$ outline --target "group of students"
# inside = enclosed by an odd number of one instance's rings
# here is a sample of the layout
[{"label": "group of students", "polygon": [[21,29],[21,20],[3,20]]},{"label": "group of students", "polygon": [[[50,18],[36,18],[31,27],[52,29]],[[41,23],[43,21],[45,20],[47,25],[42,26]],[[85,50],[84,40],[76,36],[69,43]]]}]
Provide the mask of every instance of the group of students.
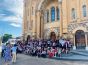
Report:
[{"label": "group of students", "polygon": [[72,46],[71,42],[69,41],[71,40],[66,39],[52,40],[47,40],[41,39],[43,40],[38,39],[40,40],[34,40],[30,39],[28,40],[24,43],[21,42],[23,41],[17,41],[17,43],[13,44],[8,43],[10,42],[6,43],[6,45],[2,45],[2,52],[1,56],[4,58],[5,62],[6,65],[9,65],[11,63],[9,62],[15,63],[16,62],[17,52],[23,53],[22,52],[31,56],[36,56],[45,58],[48,57],[50,58],[59,56],[60,58],[64,52],[65,53],[67,54]]},{"label": "group of students", "polygon": [[16,57],[17,53],[16,55],[17,49],[17,45],[15,44],[10,44],[9,42],[4,45],[3,43],[2,47],[2,51],[1,56],[3,59],[4,57],[5,65],[9,65],[11,63],[15,63],[16,61]]},{"label": "group of students", "polygon": [[28,40],[25,45],[24,50],[25,48],[24,53],[25,53],[32,56],[45,57],[51,57],[49,58],[54,57],[58,56],[61,57],[62,52],[63,53],[66,53],[66,55],[69,51],[71,47],[71,43],[70,40],[66,39],[62,39],[56,40],[52,41],[54,40],[46,40],[42,39],[44,40]]}]

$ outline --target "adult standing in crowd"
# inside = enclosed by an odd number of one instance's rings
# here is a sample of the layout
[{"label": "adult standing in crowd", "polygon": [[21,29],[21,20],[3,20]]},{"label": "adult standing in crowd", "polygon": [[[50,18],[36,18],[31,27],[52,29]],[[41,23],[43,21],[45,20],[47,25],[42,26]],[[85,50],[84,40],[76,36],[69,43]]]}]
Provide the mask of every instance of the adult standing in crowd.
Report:
[{"label": "adult standing in crowd", "polygon": [[5,65],[9,65],[11,61],[12,57],[11,56],[11,47],[10,43],[7,43],[4,51],[4,55]]},{"label": "adult standing in crowd", "polygon": [[7,45],[3,44],[2,45],[2,50],[1,57],[4,57],[4,53],[5,47]]},{"label": "adult standing in crowd", "polygon": [[15,63],[16,62],[16,58],[17,46],[18,45],[14,44],[11,49],[12,53],[12,63]]}]

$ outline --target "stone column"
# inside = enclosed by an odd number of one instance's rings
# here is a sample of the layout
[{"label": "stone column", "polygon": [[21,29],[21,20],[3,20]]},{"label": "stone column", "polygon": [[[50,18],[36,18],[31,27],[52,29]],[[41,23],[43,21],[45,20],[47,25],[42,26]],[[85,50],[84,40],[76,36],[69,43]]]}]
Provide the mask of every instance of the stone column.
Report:
[{"label": "stone column", "polygon": [[43,18],[44,16],[42,12],[41,17],[41,39],[45,38],[44,37],[44,19]]},{"label": "stone column", "polygon": [[62,2],[60,3],[59,1],[59,6],[58,6],[60,9],[60,36],[62,36],[63,30],[63,17],[62,6]]},{"label": "stone column", "polygon": [[73,34],[74,43],[73,48],[73,50],[76,50],[76,46],[75,39],[75,34]]},{"label": "stone column", "polygon": [[36,22],[37,28],[37,39],[41,38],[40,37],[40,16],[41,18],[40,14],[40,10],[38,10],[37,13],[37,24]]},{"label": "stone column", "polygon": [[86,43],[88,43],[87,39],[88,39],[87,35],[88,37],[88,32],[85,32],[85,38],[86,48],[84,49],[88,50],[88,44]]}]

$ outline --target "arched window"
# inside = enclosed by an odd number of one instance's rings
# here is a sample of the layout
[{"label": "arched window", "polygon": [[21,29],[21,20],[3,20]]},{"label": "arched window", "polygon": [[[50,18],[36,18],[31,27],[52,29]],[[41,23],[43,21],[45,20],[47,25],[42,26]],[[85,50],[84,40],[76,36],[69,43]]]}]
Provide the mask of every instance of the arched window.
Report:
[{"label": "arched window", "polygon": [[47,24],[49,21],[49,10],[47,10]]},{"label": "arched window", "polygon": [[82,10],[83,8],[83,17],[86,17],[86,5],[83,5]]},{"label": "arched window", "polygon": [[58,7],[56,8],[57,16],[57,20],[60,20],[60,11]]},{"label": "arched window", "polygon": [[51,10],[51,21],[55,21],[55,7],[52,7]]},{"label": "arched window", "polygon": [[74,8],[72,8],[72,19],[75,19],[76,17],[76,12]]}]

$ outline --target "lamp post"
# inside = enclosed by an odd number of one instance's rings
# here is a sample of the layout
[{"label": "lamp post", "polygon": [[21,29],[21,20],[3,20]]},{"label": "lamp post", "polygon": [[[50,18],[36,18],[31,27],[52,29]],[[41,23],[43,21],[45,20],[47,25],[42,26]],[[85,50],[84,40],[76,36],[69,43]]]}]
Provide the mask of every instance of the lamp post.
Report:
[{"label": "lamp post", "polygon": [[62,6],[62,1],[64,0],[58,0],[60,8],[60,36],[62,36],[63,30],[63,17]]}]

